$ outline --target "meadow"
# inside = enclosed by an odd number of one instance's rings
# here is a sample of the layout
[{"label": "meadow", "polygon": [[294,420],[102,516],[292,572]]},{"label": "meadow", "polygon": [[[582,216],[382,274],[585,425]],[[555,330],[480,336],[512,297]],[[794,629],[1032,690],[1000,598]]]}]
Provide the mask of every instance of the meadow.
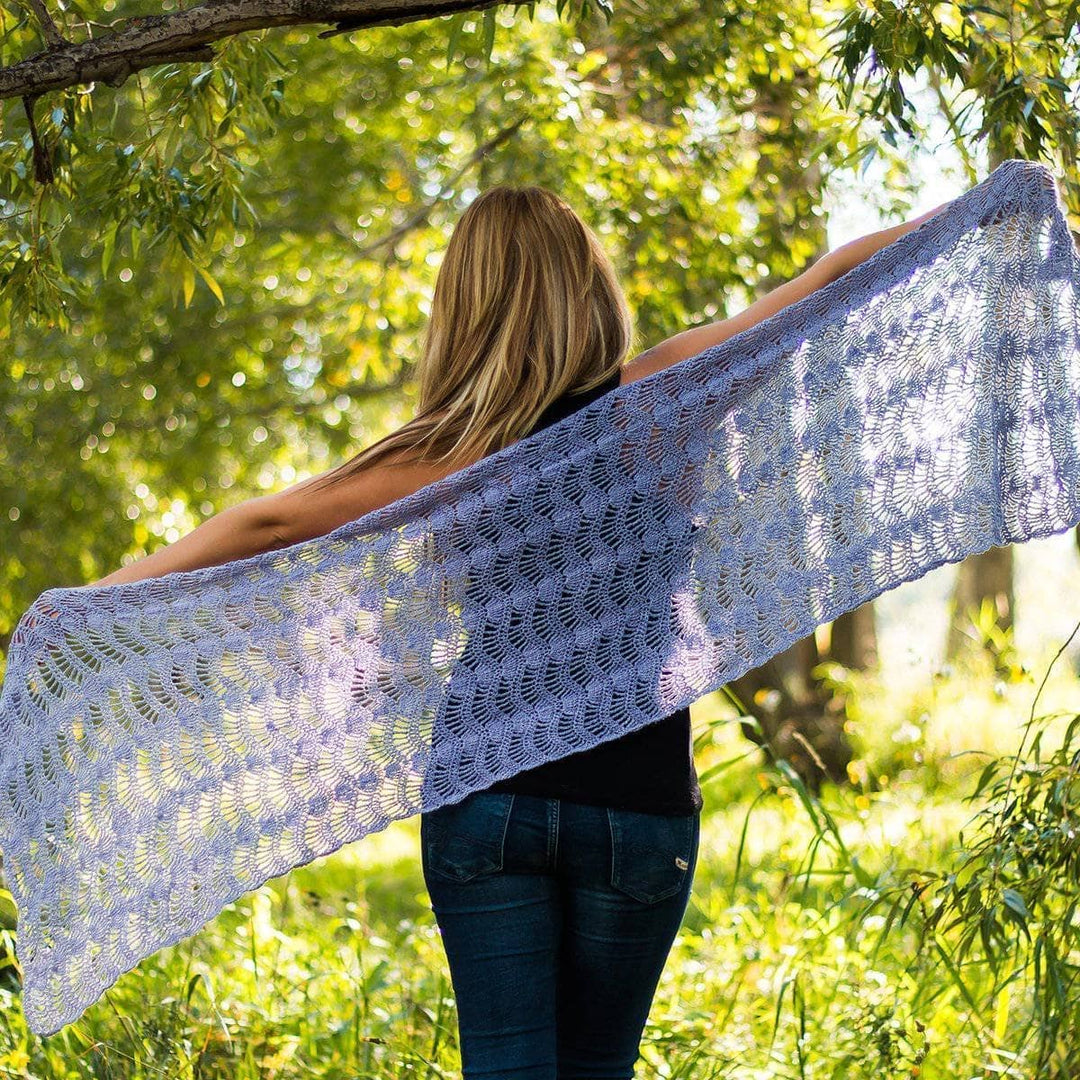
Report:
[{"label": "meadow", "polygon": [[[1059,1024],[1076,1014],[1075,993],[1067,980],[1079,957],[1060,954],[1055,974],[1027,886],[989,892],[975,888],[987,865],[972,859],[995,808],[1007,814],[1020,800],[991,799],[985,765],[998,757],[1007,773],[1032,715],[1026,746],[1039,730],[1045,760],[1077,714],[1079,635],[1065,645],[1080,608],[1064,602],[1080,578],[1071,538],[1061,535],[1018,548],[1019,621],[1010,639],[1014,675],[1000,679],[984,655],[952,668],[933,663],[952,567],[944,567],[879,599],[880,671],[865,674],[830,668],[856,754],[848,787],[827,786],[815,800],[783,769],[763,767],[758,750],[741,737],[734,707],[720,691],[693,705],[698,770],[706,803],[693,895],[658,991],[644,1036],[637,1077],[750,1080],[858,1077],[970,1078],[1071,1076],[1075,1051],[1064,1028],[1050,1038],[1052,1053],[1036,1071],[1037,1033],[1047,1022],[1046,994],[1057,995]],[[419,818],[412,818],[264,885],[229,907],[198,934],[149,958],[118,981],[78,1022],[43,1040],[27,1034],[12,979],[0,983],[0,1076],[49,1080],[252,1080],[459,1077],[453,992],[418,860]],[[937,900],[932,881],[960,896],[962,918],[926,929]],[[1054,877],[1072,925],[1078,882]],[[1058,818],[1066,845],[1075,815],[1067,798]],[[1027,933],[1044,942],[1041,968],[1034,968]],[[997,971],[986,960],[987,949],[1009,959]],[[1034,776],[1027,748],[1017,776]],[[993,931],[1011,925],[1008,942]]]}]

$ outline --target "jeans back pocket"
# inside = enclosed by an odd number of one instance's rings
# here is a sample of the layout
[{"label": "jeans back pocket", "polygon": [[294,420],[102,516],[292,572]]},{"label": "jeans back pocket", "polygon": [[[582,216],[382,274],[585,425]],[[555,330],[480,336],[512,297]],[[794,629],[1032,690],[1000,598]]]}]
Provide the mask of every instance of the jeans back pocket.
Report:
[{"label": "jeans back pocket", "polygon": [[672,815],[650,813],[608,807],[607,811],[612,843],[612,856],[610,882],[613,887],[644,903],[653,903],[673,895],[682,888],[696,861],[698,814]]},{"label": "jeans back pocket", "polygon": [[464,882],[501,871],[503,867],[505,838],[514,797],[512,793],[482,791],[473,793],[462,800],[421,814],[421,853],[424,872],[455,882]]}]

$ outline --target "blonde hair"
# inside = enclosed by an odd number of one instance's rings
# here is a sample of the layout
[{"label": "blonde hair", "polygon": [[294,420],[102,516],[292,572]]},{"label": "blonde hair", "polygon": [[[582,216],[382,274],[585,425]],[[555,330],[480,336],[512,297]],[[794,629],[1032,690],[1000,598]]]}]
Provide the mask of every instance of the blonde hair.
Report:
[{"label": "blonde hair", "polygon": [[460,458],[463,466],[526,435],[547,406],[565,392],[590,390],[620,368],[631,343],[634,324],[613,268],[597,237],[565,201],[543,187],[497,185],[484,191],[465,210],[454,229],[437,276],[431,310],[418,363],[419,399],[414,418],[322,478],[331,482],[394,454],[397,460],[437,462]]}]

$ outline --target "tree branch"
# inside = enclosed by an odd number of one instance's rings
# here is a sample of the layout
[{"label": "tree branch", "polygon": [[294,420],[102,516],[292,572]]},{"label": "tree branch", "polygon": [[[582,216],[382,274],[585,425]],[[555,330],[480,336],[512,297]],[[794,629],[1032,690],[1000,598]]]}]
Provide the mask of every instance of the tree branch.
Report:
[{"label": "tree branch", "polygon": [[61,47],[69,43],[60,33],[46,7],[43,0],[29,0],[41,25],[43,34],[49,47]]},{"label": "tree branch", "polygon": [[36,97],[29,96],[22,98],[32,142],[35,179],[42,184],[54,182],[54,176],[49,155],[40,138],[36,125],[34,115],[34,106]]},{"label": "tree branch", "polygon": [[433,209],[457,183],[465,173],[497,146],[511,137],[527,119],[527,115],[522,115],[476,148],[465,161],[440,187],[435,196],[426,203],[422,204],[403,222],[378,239],[359,245],[354,253],[355,256],[366,256],[387,245],[393,245],[403,236],[425,222]]},{"label": "tree branch", "polygon": [[[208,0],[200,5],[162,15],[126,19],[114,35],[78,43],[50,44],[49,49],[0,70],[0,100],[30,96],[96,81],[119,87],[133,72],[167,63],[213,60],[212,43],[245,32],[274,27],[285,27],[319,23],[335,23],[339,32],[381,25],[396,25],[462,11],[480,10],[497,6],[521,6],[529,0]],[[49,40],[54,27],[44,33]]]}]

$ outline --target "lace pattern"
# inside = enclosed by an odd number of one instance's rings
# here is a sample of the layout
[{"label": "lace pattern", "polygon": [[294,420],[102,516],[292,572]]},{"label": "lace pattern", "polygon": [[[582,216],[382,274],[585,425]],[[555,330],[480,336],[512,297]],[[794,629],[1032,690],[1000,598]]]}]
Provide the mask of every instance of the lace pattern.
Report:
[{"label": "lace pattern", "polygon": [[[25,1017],[33,1031],[47,1035],[75,1019],[138,960],[193,933],[245,891],[409,815],[457,801],[497,780],[652,723],[733,679],[826,622],[891,588],[993,546],[1061,532],[1080,522],[1080,266],[1051,174],[1038,164],[1012,159],[937,215],[834,282],[721,345],[604,395],[566,418],[325,536],[232,563],[119,585],[46,589],[23,615],[13,635],[0,702],[0,850],[16,902]],[[455,663],[480,627],[468,665]]]}]

